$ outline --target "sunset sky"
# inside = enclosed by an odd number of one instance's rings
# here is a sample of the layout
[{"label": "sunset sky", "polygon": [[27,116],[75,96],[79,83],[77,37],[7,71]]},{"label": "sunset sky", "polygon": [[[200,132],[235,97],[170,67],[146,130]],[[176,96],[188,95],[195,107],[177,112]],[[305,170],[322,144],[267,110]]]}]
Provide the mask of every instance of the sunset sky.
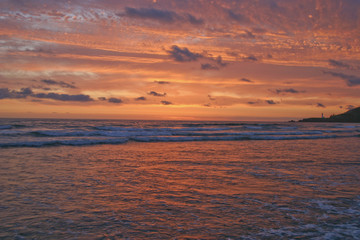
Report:
[{"label": "sunset sky", "polygon": [[360,1],[356,0],[133,0],[74,0],[70,1],[48,0],[0,0],[0,117],[97,118],[128,119],[231,120],[286,120],[340,113],[360,105]]}]

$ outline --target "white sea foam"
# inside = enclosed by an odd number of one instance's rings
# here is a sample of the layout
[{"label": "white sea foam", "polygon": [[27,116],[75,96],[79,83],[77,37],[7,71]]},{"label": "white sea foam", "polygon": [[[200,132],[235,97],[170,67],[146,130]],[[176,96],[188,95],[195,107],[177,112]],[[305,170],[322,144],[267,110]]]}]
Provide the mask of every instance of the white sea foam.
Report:
[{"label": "white sea foam", "polygon": [[[290,125],[286,123],[261,123],[252,124],[248,123],[196,122],[183,123],[174,121],[164,122],[135,122],[115,121],[111,122],[89,121],[70,121],[32,120],[20,122],[14,124],[10,121],[3,121],[0,125],[0,147],[17,146],[34,146],[90,144],[117,143],[118,139],[124,139],[132,141],[150,142],[215,141],[234,141],[257,140],[286,140],[309,139],[322,139],[327,138],[350,137],[358,136],[360,129],[350,125],[346,126],[337,124],[309,125],[304,124]],[[119,144],[124,142],[120,141]]]}]

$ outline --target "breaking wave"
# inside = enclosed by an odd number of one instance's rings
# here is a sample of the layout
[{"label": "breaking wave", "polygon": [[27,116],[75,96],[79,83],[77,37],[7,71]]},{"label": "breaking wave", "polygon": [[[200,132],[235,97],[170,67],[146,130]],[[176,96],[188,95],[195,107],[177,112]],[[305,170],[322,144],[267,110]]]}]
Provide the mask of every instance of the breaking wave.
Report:
[{"label": "breaking wave", "polygon": [[231,141],[264,140],[268,141],[275,140],[323,139],[330,138],[336,138],[355,137],[359,136],[360,129],[360,125],[332,124],[326,124],[320,125],[296,123],[252,123],[230,122],[189,122],[165,121],[156,122],[138,121],[119,121],[115,122],[80,120],[56,120],[58,121],[23,120],[26,121],[15,124],[7,122],[0,124],[0,147],[36,147],[66,145],[76,146],[80,146],[100,144],[122,144],[130,141],[141,142],[174,142],[197,141]]}]

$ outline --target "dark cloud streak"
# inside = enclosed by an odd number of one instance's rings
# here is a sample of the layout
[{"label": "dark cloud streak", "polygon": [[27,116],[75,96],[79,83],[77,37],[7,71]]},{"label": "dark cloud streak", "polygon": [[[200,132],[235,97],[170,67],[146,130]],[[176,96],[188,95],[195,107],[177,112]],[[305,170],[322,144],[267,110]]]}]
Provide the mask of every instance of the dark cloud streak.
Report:
[{"label": "dark cloud streak", "polygon": [[71,101],[84,102],[95,101],[88,95],[79,94],[77,95],[62,94],[54,93],[36,93],[38,94],[33,94],[31,95],[32,97],[50,99],[62,101]]},{"label": "dark cloud streak", "polygon": [[123,103],[123,99],[122,101],[121,99],[112,97],[113,98],[109,98],[108,101],[108,102],[113,103]]},{"label": "dark cloud streak", "polygon": [[33,93],[33,91],[29,88],[22,88],[21,91],[10,90],[7,88],[1,88],[0,91],[0,99],[18,99],[30,97],[38,98],[43,99],[50,99],[62,101],[71,101],[86,102],[93,101],[93,100],[90,96],[81,94],[75,95],[64,94],[52,93]]},{"label": "dark cloud streak", "polygon": [[146,98],[142,96],[134,99],[137,101],[145,101],[146,99]]},{"label": "dark cloud streak", "polygon": [[167,101],[162,101],[160,102],[164,105],[172,105],[174,103]]},{"label": "dark cloud streak", "polygon": [[166,93],[159,93],[154,91],[150,91],[149,93],[148,91],[148,95],[154,96],[157,97],[162,97],[166,96]]},{"label": "dark cloud streak", "polygon": [[329,61],[328,61],[330,66],[336,67],[338,68],[353,69],[353,67],[346,63],[340,61],[332,60],[334,59],[329,59]]},{"label": "dark cloud streak", "polygon": [[170,82],[166,81],[155,81],[153,82],[161,85],[170,84]]},{"label": "dark cloud streak", "polygon": [[297,94],[305,91],[299,91],[292,88],[288,88],[286,89],[275,89],[274,91],[276,94],[287,93]]},{"label": "dark cloud streak", "polygon": [[345,80],[346,84],[350,87],[351,87],[355,86],[360,85],[360,77],[352,75],[349,75],[341,73],[333,72],[329,71],[325,71],[322,73],[327,74],[332,75],[332,76],[341,78],[341,79]]},{"label": "dark cloud streak", "polygon": [[273,105],[277,104],[275,101],[271,100],[266,100],[264,101],[271,105]]},{"label": "dark cloud streak", "polygon": [[227,11],[228,15],[231,19],[243,24],[247,24],[251,22],[248,18],[241,14],[233,12],[232,10],[229,10]]},{"label": "dark cloud streak", "polygon": [[73,85],[62,81],[57,81],[50,79],[44,79],[40,81],[48,85],[54,85],[59,86],[65,88],[73,88],[73,89],[77,87]]},{"label": "dark cloud streak", "polygon": [[175,19],[179,16],[174,12],[172,11],[160,10],[152,8],[143,8],[135,9],[137,8],[126,7],[125,10],[125,16],[133,18],[148,19],[155,20],[159,21],[163,23],[171,23],[175,21]]},{"label": "dark cloud streak", "polygon": [[191,52],[188,48],[184,47],[185,48],[181,48],[176,45],[171,46],[171,50],[167,51],[170,55],[170,57],[179,62],[186,62],[197,61],[198,59],[204,57],[200,54]]},{"label": "dark cloud streak", "polygon": [[240,81],[245,82],[252,83],[253,81],[249,79],[245,78],[241,78]]},{"label": "dark cloud streak", "polygon": [[146,20],[154,20],[163,23],[171,24],[176,23],[189,23],[193,25],[200,25],[204,23],[204,20],[200,18],[196,18],[196,17],[188,13],[184,15],[180,15],[173,11],[163,10],[152,8],[136,8],[126,7],[125,9],[125,13],[123,14],[116,14],[119,16],[125,16],[130,18],[134,18]]},{"label": "dark cloud streak", "polygon": [[317,107],[322,108],[326,108],[326,106],[321,103],[317,103],[316,106]]},{"label": "dark cloud streak", "polygon": [[218,67],[208,63],[204,63],[206,64],[201,64],[201,69],[204,70],[219,70],[219,68]]}]

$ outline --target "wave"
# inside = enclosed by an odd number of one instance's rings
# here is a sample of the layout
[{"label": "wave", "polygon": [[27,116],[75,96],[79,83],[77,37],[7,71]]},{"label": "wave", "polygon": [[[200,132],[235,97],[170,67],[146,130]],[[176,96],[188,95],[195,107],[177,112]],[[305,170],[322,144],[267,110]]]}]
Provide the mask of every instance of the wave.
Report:
[{"label": "wave", "polygon": [[326,130],[322,131],[318,130],[296,131],[235,131],[230,129],[218,128],[214,129],[204,128],[164,128],[152,129],[130,128],[124,128],[116,130],[98,130],[94,131],[82,130],[73,130],[69,131],[59,130],[44,130],[30,131],[8,130],[4,130],[0,132],[0,135],[10,136],[29,135],[36,137],[89,137],[93,136],[116,137],[148,136],[235,136],[264,135],[320,135],[326,133],[344,133],[353,132],[355,131],[343,130]]},{"label": "wave", "polygon": [[193,122],[161,121],[157,122],[151,121],[96,121],[80,120],[82,121],[68,120],[47,121],[39,120],[25,120],[21,122],[2,121],[0,125],[0,147],[35,147],[65,145],[81,146],[85,145],[104,144],[121,144],[129,141],[142,142],[174,142],[197,141],[234,141],[257,140],[283,140],[314,139],[335,138],[359,136],[360,129],[360,125],[353,124],[349,125],[333,124],[312,125],[280,123],[259,123],[225,122]]},{"label": "wave", "polygon": [[215,136],[208,136],[139,136],[116,138],[90,139],[76,139],[56,140],[34,141],[12,142],[0,143],[0,148],[19,147],[33,147],[56,146],[64,145],[67,146],[84,146],[88,145],[111,144],[121,144],[126,143],[130,141],[137,142],[184,142],[207,141],[233,141],[256,140],[295,140],[318,139],[338,138],[351,137],[360,137],[359,135],[319,135],[288,136],[284,135],[278,136],[263,135],[265,136],[258,135],[220,136]]},{"label": "wave", "polygon": [[354,137],[358,135],[350,136],[331,135],[317,136],[262,136],[252,136],[248,135],[250,136],[206,136],[186,137],[188,136],[180,137],[137,137],[130,139],[132,140],[142,142],[175,142],[198,141],[229,141],[250,140],[290,140],[313,139],[324,139],[331,138],[350,137]]},{"label": "wave", "polygon": [[116,138],[118,139],[87,139],[65,140],[58,140],[36,141],[12,142],[4,143],[0,143],[0,147],[6,148],[9,147],[34,147],[53,146],[58,146],[62,145],[69,146],[84,146],[88,145],[109,144],[120,144],[125,143],[129,140],[127,139],[122,139]]}]

